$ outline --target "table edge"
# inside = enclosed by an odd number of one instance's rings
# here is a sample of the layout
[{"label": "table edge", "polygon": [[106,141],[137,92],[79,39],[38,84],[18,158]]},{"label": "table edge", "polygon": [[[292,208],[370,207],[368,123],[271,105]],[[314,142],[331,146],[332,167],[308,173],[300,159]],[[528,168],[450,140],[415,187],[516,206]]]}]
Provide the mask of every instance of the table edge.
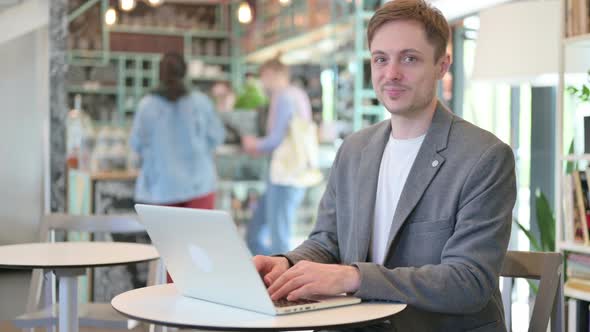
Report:
[{"label": "table edge", "polygon": [[59,265],[12,265],[0,264],[0,269],[20,270],[43,269],[73,269],[86,268],[107,267],[121,265],[133,264],[147,262],[159,259],[161,257],[157,256],[157,257],[138,260],[132,260],[123,262],[95,264]]},{"label": "table edge", "polygon": [[[403,308],[395,313],[381,318],[373,319],[345,324],[314,326],[280,327],[265,328],[261,327],[237,327],[225,326],[221,327],[205,325],[195,325],[177,324],[163,321],[148,319],[129,314],[126,313],[118,309],[113,305],[111,299],[110,303],[114,310],[126,317],[143,322],[175,328],[198,329],[205,329],[215,331],[294,331],[323,329],[346,328],[364,327],[371,324],[386,320],[396,315],[407,308],[407,304],[399,303],[393,303],[391,304],[404,306]],[[335,308],[326,308],[324,309],[319,309],[317,310],[333,309]],[[292,313],[296,315],[298,313]]]}]

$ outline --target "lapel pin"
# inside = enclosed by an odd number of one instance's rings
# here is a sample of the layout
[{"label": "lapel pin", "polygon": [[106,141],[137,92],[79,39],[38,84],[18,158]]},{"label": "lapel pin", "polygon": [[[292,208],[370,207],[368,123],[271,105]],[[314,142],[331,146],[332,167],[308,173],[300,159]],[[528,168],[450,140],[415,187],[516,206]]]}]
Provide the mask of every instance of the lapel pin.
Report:
[{"label": "lapel pin", "polygon": [[433,166],[431,167],[437,167],[439,165],[439,161],[438,160],[434,160],[431,165]]}]

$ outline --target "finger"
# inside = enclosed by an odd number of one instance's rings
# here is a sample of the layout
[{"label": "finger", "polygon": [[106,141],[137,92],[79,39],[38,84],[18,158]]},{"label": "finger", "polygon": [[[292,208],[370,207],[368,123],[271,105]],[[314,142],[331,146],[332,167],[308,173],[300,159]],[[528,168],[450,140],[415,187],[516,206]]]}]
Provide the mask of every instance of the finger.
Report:
[{"label": "finger", "polygon": [[295,301],[302,298],[307,298],[315,294],[316,294],[316,283],[308,283],[298,288],[291,291],[287,296],[287,300],[291,301]]},{"label": "finger", "polygon": [[287,300],[291,301],[295,301],[304,298],[309,298],[313,296],[314,295],[322,294],[322,289],[319,287],[317,282],[310,282],[306,284],[299,288],[294,290],[287,295]]},{"label": "finger", "polygon": [[271,264],[272,262],[268,257],[260,255],[256,255],[252,260],[257,270],[261,276],[265,275],[271,270],[273,265]]},{"label": "finger", "polygon": [[274,281],[278,279],[281,275],[287,271],[284,267],[279,264],[275,264],[274,266],[269,273],[268,272],[264,278],[264,280],[267,286],[268,286],[272,285]]},{"label": "finger", "polygon": [[255,266],[256,270],[260,273],[262,272],[265,266],[265,263],[263,257],[259,255],[252,257],[252,261]]},{"label": "finger", "polygon": [[308,278],[302,275],[288,281],[280,288],[271,294],[271,299],[276,300],[284,298],[293,291],[305,285],[309,282]]},{"label": "finger", "polygon": [[302,272],[293,269],[289,269],[278,277],[270,286],[268,289],[269,294],[273,294],[285,284],[291,280],[303,274],[302,273]]}]

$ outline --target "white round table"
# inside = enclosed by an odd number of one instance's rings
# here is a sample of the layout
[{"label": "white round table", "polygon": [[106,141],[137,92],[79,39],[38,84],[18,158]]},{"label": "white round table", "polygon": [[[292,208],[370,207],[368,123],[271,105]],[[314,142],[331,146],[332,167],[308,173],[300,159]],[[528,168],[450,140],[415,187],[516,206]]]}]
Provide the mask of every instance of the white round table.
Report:
[{"label": "white round table", "polygon": [[34,269],[39,268],[53,271],[59,280],[59,330],[66,332],[78,332],[77,277],[84,274],[86,268],[135,263],[158,259],[159,255],[155,248],[150,245],[131,243],[109,242],[60,242],[56,243],[35,243],[0,246],[0,268],[19,269]]},{"label": "white round table", "polygon": [[336,328],[363,326],[378,322],[386,319],[405,309],[406,304],[364,302],[360,304],[312,311],[278,316],[272,316],[183,296],[178,292],[174,284],[166,284],[136,289],[117,295],[111,302],[112,306],[121,313],[132,318],[161,325],[183,328],[218,330],[249,331],[285,331]]}]

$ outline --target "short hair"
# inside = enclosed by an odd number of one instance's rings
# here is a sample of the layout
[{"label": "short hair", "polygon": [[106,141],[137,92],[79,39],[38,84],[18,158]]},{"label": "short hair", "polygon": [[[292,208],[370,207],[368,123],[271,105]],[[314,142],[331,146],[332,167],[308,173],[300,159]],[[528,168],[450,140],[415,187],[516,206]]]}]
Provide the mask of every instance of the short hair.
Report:
[{"label": "short hair", "polygon": [[265,70],[270,70],[277,73],[284,74],[288,76],[289,74],[289,67],[280,61],[280,55],[277,55],[277,56],[262,63],[259,69],[260,73]]},{"label": "short hair", "polygon": [[165,73],[165,79],[171,79],[182,80],[186,74],[187,70],[187,65],[182,54],[175,52],[169,52],[164,54],[160,61],[160,66],[161,70]]},{"label": "short hair", "polygon": [[447,45],[450,37],[450,28],[448,23],[441,11],[429,4],[424,0],[394,0],[386,3],[377,10],[368,23],[367,32],[368,44],[370,45],[377,30],[382,26],[387,23],[400,20],[412,20],[421,23],[424,28],[427,39],[435,48],[435,60],[437,60],[445,54]]},{"label": "short hair", "polygon": [[183,56],[179,53],[173,52],[165,53],[160,61],[159,70],[159,77],[161,84],[160,89],[160,93],[169,100],[174,101],[188,93],[183,81],[187,70],[187,66]]}]

